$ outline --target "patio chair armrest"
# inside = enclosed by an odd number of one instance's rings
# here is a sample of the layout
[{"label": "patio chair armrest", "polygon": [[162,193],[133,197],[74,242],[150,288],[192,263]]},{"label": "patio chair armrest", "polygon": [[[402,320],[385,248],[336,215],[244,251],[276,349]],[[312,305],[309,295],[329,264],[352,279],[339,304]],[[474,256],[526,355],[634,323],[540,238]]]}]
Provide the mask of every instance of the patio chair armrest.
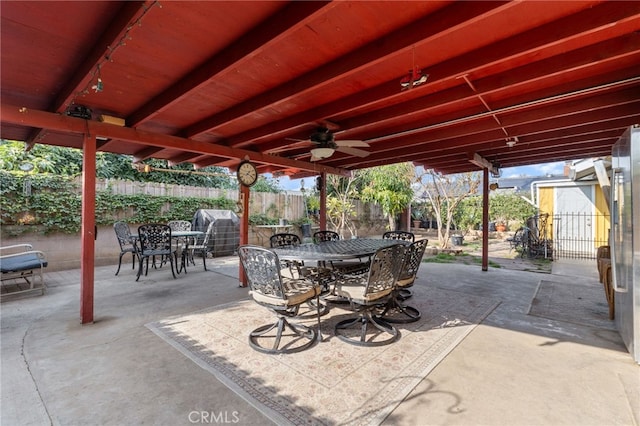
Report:
[{"label": "patio chair armrest", "polygon": [[15,244],[17,245],[13,245],[0,247],[0,255],[5,256],[7,256],[2,254],[3,251],[9,251],[14,252],[8,254],[21,253],[33,250],[33,246],[30,244]]}]

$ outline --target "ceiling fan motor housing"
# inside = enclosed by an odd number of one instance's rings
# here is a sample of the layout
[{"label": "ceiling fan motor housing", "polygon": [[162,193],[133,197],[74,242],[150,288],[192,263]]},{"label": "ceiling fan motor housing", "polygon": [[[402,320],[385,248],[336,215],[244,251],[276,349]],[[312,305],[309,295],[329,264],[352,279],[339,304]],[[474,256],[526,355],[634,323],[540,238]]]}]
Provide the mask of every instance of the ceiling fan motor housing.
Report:
[{"label": "ceiling fan motor housing", "polygon": [[310,139],[313,142],[320,144],[324,146],[331,146],[331,145],[335,146],[333,133],[327,128],[318,128],[315,132],[311,134]]}]

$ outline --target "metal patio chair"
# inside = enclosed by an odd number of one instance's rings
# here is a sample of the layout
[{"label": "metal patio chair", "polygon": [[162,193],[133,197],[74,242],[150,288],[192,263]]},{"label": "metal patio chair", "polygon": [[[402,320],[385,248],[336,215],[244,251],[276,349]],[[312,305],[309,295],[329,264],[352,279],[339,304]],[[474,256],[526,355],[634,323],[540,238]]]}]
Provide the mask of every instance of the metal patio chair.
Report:
[{"label": "metal patio chair", "polygon": [[353,311],[358,314],[355,318],[351,318],[340,321],[335,326],[335,334],[339,339],[349,343],[361,346],[381,346],[395,342],[400,336],[399,330],[376,314],[378,306],[385,303],[391,298],[402,264],[398,259],[404,259],[405,245],[398,244],[377,250],[372,258],[370,267],[366,273],[338,276],[335,291],[337,295],[348,300]]},{"label": "metal patio chair", "polygon": [[162,224],[147,224],[138,227],[138,240],[140,245],[139,250],[139,266],[136,281],[138,281],[142,272],[144,262],[146,259],[145,277],[148,273],[149,258],[153,258],[160,257],[164,263],[165,259],[170,264],[173,277],[176,278],[175,269],[177,266],[177,252],[172,243],[171,229],[168,225]]},{"label": "metal patio chair", "polygon": [[[291,322],[287,319],[297,317],[300,306],[314,299],[319,307],[320,287],[305,277],[291,278],[281,274],[280,260],[273,251],[259,246],[246,245],[238,247],[238,252],[250,289],[250,295],[256,303],[276,313],[277,319],[275,323],[261,326],[252,331],[249,336],[249,343],[252,348],[261,352],[272,354],[299,352],[312,346],[320,332],[320,313],[318,308],[317,314],[318,320],[318,331],[304,325]],[[294,334],[286,334],[287,329]]]},{"label": "metal patio chair", "polygon": [[206,260],[208,253],[210,249],[209,245],[209,241],[212,236],[215,225],[215,222],[210,222],[202,239],[203,240],[197,239],[194,244],[189,246],[189,254],[192,261],[195,264],[193,261],[196,253],[198,253],[202,256],[203,262],[204,270],[207,271]]},{"label": "metal patio chair", "polygon": [[123,256],[127,253],[132,253],[132,269],[135,269],[136,260],[138,259],[138,248],[136,243],[131,234],[129,224],[119,221],[114,223],[113,227],[120,247],[120,251],[117,270],[115,275],[118,275],[120,270]]},{"label": "metal patio chair", "polygon": [[406,231],[388,231],[383,234],[382,238],[385,239],[389,239],[407,241],[414,242],[415,240],[415,236],[413,233]]},{"label": "metal patio chair", "polygon": [[404,262],[391,297],[385,306],[383,311],[380,315],[384,320],[390,323],[411,323],[419,320],[421,316],[420,311],[414,307],[405,305],[403,302],[407,297],[403,296],[403,292],[408,290],[414,284],[428,241],[424,238],[413,243],[406,249]]},{"label": "metal patio chair", "polygon": [[335,241],[340,240],[340,235],[337,233],[333,231],[325,230],[321,230],[323,231],[318,231],[313,234],[313,242],[317,244],[317,243],[327,241]]}]

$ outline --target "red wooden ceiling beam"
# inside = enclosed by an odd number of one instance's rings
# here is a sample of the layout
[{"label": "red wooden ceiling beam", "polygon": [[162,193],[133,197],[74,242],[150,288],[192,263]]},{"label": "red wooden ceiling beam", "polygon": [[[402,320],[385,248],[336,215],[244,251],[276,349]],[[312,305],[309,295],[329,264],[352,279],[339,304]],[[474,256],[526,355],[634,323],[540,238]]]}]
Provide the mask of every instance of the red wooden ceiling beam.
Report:
[{"label": "red wooden ceiling beam", "polygon": [[[610,123],[614,122],[616,127],[620,127],[621,119],[626,118],[631,123],[640,119],[640,100],[629,104],[600,110],[597,116],[591,111],[567,116],[554,120],[549,119],[531,126],[528,132],[525,126],[518,128],[514,135],[527,135],[539,133],[548,136],[548,132],[562,132],[575,127],[579,130],[582,125],[589,124],[593,131],[599,124],[601,130],[609,129]],[[448,145],[437,139],[424,143],[411,143],[402,148],[394,148],[390,146],[388,152],[376,152],[363,159],[348,159],[332,162],[333,165],[350,168],[361,168],[372,167],[386,163],[391,154],[398,162],[421,154],[428,155],[429,152],[439,152],[448,148],[454,148],[458,150],[462,147],[467,146],[465,132],[470,126],[453,128],[446,137],[449,141]],[[481,152],[481,145],[470,148]],[[397,141],[403,145],[405,141]],[[472,134],[477,132],[469,132]]]},{"label": "red wooden ceiling beam", "polygon": [[247,158],[257,163],[278,165],[285,168],[289,168],[312,171],[318,174],[322,172],[341,175],[349,175],[350,171],[314,163],[308,163],[275,156],[266,155],[258,152],[232,148],[225,146],[190,140],[174,136],[159,134],[93,121],[52,113],[30,109],[13,105],[3,104],[0,107],[0,113],[3,122],[18,124],[25,126],[56,130],[69,133],[84,134],[88,132],[94,135],[145,145],[149,145],[166,149],[173,149],[200,154],[216,155],[233,159],[241,160]]}]

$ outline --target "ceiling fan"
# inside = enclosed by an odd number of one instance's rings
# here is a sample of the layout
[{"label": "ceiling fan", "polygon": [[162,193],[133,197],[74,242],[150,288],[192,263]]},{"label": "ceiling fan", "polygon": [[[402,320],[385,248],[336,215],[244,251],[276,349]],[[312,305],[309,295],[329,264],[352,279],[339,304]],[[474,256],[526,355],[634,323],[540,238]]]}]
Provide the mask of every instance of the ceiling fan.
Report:
[{"label": "ceiling fan", "polygon": [[319,127],[311,135],[309,140],[317,146],[310,150],[311,156],[311,161],[317,161],[331,157],[335,151],[342,152],[351,155],[361,157],[366,157],[371,153],[358,148],[364,148],[369,147],[369,144],[360,140],[335,140],[333,132],[325,127]]}]

